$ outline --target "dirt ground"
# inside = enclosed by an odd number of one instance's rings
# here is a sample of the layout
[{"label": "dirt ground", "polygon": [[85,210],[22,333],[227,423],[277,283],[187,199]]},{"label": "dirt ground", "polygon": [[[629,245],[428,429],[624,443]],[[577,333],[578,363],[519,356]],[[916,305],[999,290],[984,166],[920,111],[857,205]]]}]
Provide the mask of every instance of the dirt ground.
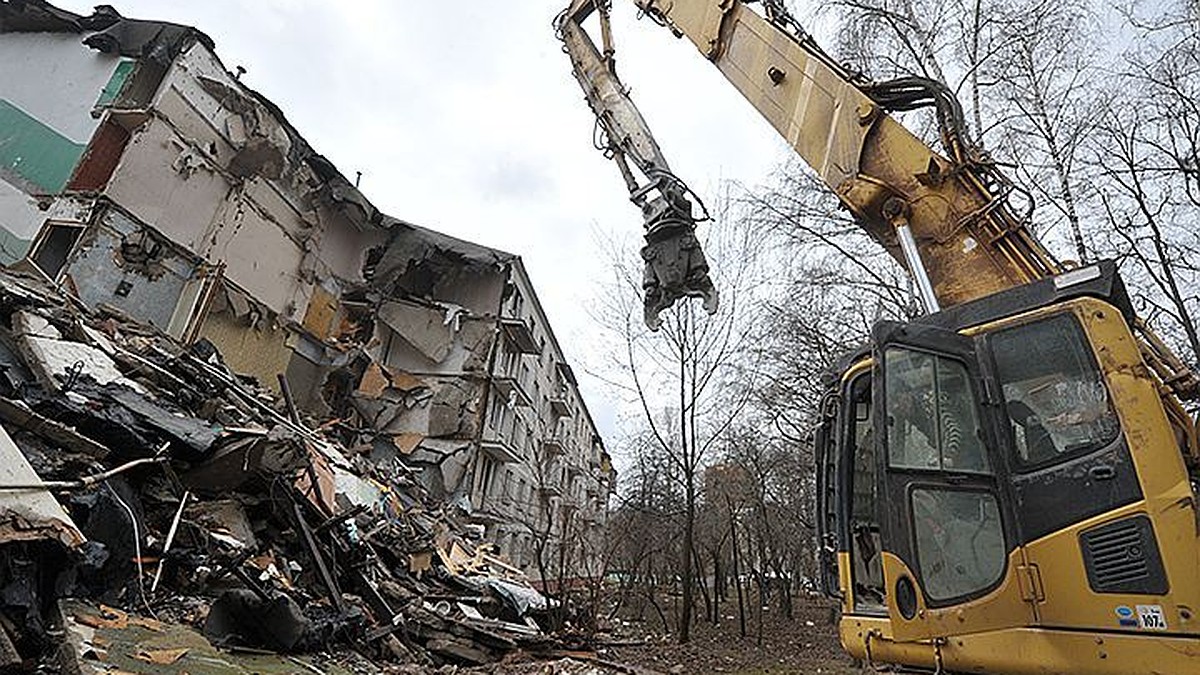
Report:
[{"label": "dirt ground", "polygon": [[[672,674],[699,675],[713,673],[740,675],[828,674],[835,675],[857,675],[862,672],[841,650],[829,602],[818,598],[797,598],[793,620],[788,620],[771,612],[763,612],[762,645],[758,645],[756,616],[747,616],[747,638],[741,638],[735,608],[723,613],[729,616],[716,628],[703,619],[696,622],[692,642],[681,646],[671,638],[653,634],[644,636],[645,645],[602,648],[599,655],[616,662],[639,666],[648,670]],[[624,633],[636,635],[636,626],[627,626]]]}]

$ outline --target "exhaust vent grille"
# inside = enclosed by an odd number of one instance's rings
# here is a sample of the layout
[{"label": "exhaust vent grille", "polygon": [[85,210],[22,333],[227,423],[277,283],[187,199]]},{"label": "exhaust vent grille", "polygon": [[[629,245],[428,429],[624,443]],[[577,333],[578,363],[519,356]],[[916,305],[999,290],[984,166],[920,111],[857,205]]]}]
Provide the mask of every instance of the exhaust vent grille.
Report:
[{"label": "exhaust vent grille", "polygon": [[1117,593],[1162,595],[1167,592],[1168,586],[1150,519],[1143,514],[1107,524],[1082,532],[1079,538],[1091,589],[1098,593]]}]

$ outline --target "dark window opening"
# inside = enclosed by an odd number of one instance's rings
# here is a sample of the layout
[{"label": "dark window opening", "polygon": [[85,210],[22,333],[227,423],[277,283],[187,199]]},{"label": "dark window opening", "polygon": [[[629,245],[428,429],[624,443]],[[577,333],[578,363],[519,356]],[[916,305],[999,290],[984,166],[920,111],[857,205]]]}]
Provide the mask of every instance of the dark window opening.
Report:
[{"label": "dark window opening", "polygon": [[858,376],[851,384],[847,410],[846,438],[852,460],[849,489],[850,501],[850,546],[853,575],[855,609],[861,611],[885,612],[885,586],[882,567],[882,543],[878,518],[878,488],[876,478],[876,457],[871,400],[871,379],[869,375]]},{"label": "dark window opening", "polygon": [[56,280],[66,263],[71,250],[83,232],[83,227],[79,225],[70,225],[49,223],[46,227],[40,241],[30,257],[31,261],[51,279]]}]

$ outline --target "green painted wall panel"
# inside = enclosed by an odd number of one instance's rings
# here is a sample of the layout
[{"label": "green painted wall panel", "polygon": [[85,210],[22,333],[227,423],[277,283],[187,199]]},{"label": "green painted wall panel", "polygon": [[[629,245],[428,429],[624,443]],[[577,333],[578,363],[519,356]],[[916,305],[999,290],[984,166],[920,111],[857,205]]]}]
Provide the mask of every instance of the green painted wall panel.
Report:
[{"label": "green painted wall panel", "polygon": [[46,193],[58,193],[64,188],[86,147],[74,142],[5,100],[0,99],[0,171],[21,178]]},{"label": "green painted wall panel", "polygon": [[116,99],[132,72],[136,63],[134,60],[126,59],[119,63],[95,104],[95,107],[104,107],[109,105]]}]

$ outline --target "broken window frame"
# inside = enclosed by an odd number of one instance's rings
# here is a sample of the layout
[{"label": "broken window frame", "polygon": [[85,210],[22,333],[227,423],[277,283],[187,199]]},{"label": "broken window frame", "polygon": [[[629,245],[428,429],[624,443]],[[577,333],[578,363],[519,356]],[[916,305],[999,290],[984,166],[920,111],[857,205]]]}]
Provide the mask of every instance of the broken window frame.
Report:
[{"label": "broken window frame", "polygon": [[[62,220],[47,220],[40,229],[38,234],[26,257],[29,263],[53,282],[57,282],[66,268],[72,253],[87,227],[85,223]],[[56,269],[52,271],[44,267],[40,257],[50,243],[54,231],[62,231],[71,230],[74,234],[64,251]]]}]

